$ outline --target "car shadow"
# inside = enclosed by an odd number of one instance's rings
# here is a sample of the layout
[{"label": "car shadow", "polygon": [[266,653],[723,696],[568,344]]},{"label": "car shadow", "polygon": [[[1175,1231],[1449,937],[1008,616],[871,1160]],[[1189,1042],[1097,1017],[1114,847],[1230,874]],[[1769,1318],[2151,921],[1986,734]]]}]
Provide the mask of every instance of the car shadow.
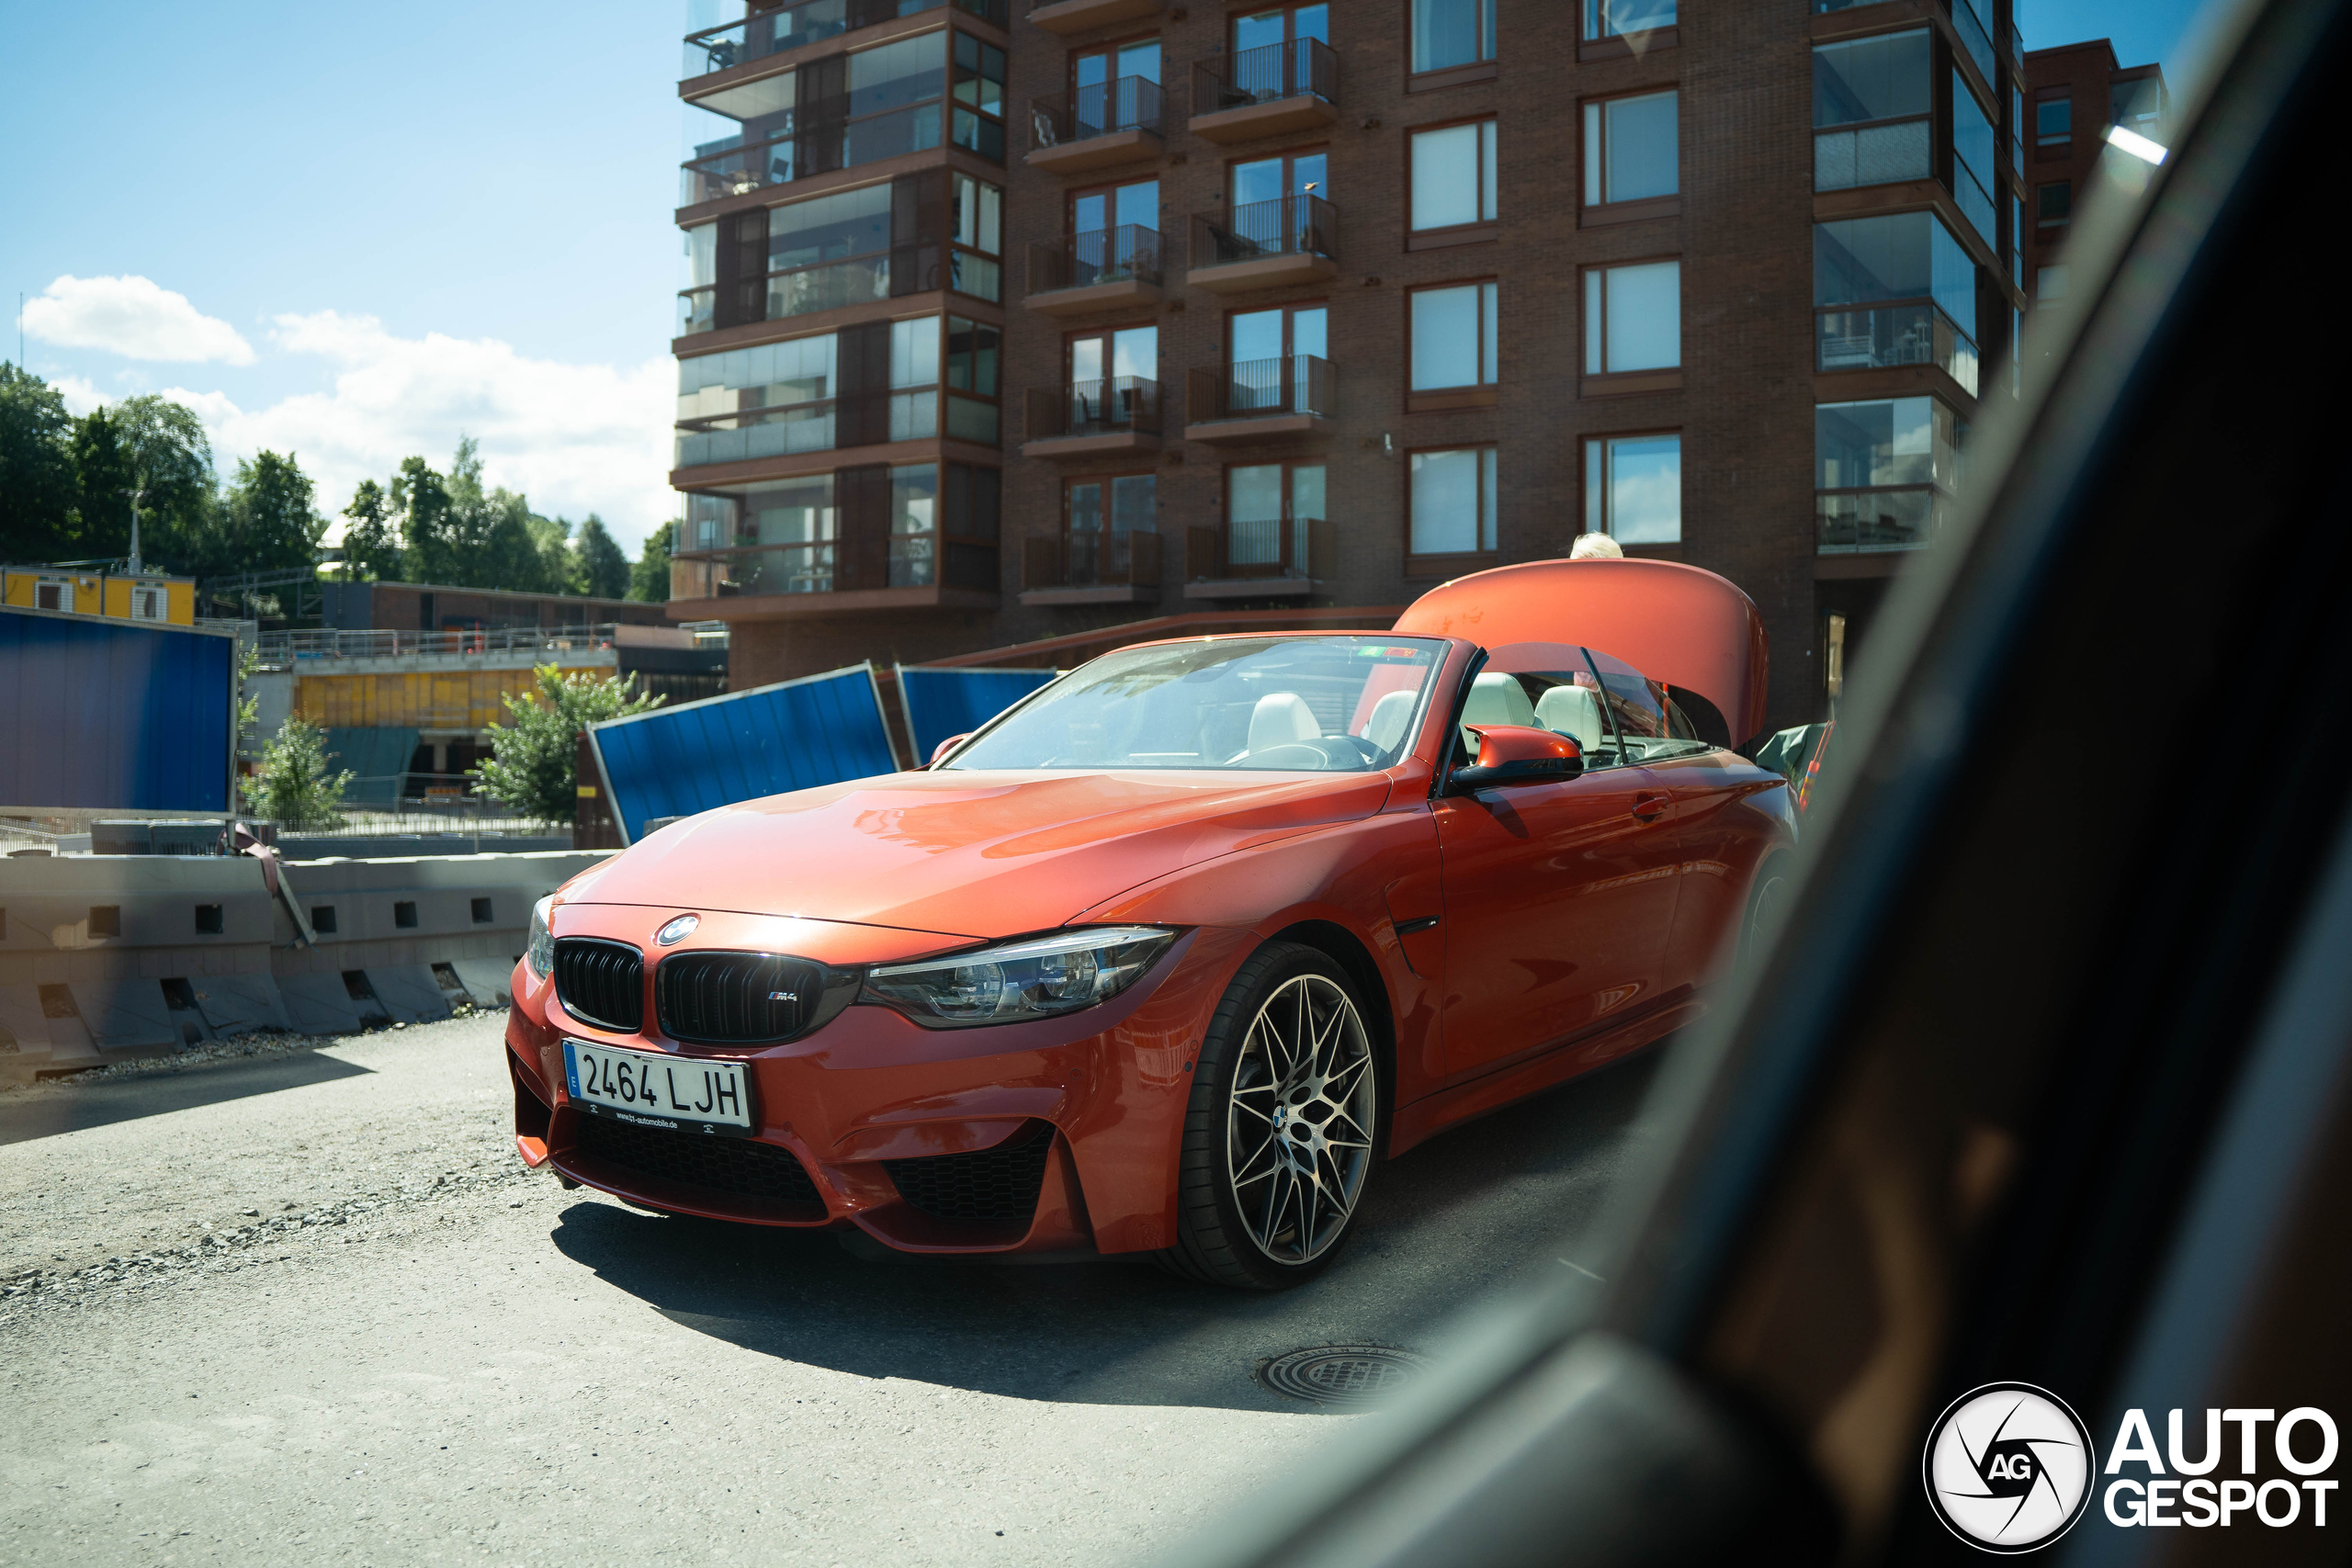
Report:
[{"label": "car shadow", "polygon": [[1356,1235],[1339,1261],[1317,1280],[1289,1292],[1259,1295],[1195,1284],[1138,1261],[1014,1264],[864,1260],[844,1251],[835,1233],[781,1230],[646,1213],[609,1201],[582,1201],[564,1210],[552,1239],[565,1257],[684,1326],[763,1354],[873,1378],[893,1377],[1026,1399],[1296,1411],[1314,1409],[1263,1388],[1254,1375],[1263,1359],[1309,1346],[1365,1343],[1429,1350],[1437,1325],[1480,1303],[1550,1282],[1579,1264],[1571,1249],[1613,1184],[1652,1136],[1639,1114],[1660,1053],[1653,1049],[1425,1144],[1379,1169]]},{"label": "car shadow", "polygon": [[306,1052],[253,1062],[203,1066],[183,1072],[77,1086],[72,1095],[35,1094],[0,1103],[0,1145],[12,1144],[367,1074],[372,1070],[324,1054]]}]

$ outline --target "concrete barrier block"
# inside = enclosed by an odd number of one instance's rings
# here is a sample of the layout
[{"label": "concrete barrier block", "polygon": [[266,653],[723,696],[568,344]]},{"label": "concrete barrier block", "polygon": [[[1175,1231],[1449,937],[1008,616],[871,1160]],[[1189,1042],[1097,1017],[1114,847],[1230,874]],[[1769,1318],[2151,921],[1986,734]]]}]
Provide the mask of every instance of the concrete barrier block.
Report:
[{"label": "concrete barrier block", "polygon": [[219,1038],[262,1029],[287,1029],[292,1027],[277,985],[266,975],[212,975],[194,984],[194,998],[207,1028]]},{"label": "concrete barrier block", "polygon": [[135,1053],[175,1048],[182,1043],[160,984],[152,980],[119,979],[73,985],[74,999],[93,1043],[106,1053]]},{"label": "concrete barrier block", "polygon": [[456,958],[450,964],[478,1007],[505,1007],[511,1005],[512,961],[493,956]]},{"label": "concrete barrier block", "polygon": [[368,968],[366,976],[376,997],[395,1021],[410,1024],[450,1018],[452,1010],[429,964],[417,964]]},{"label": "concrete barrier block", "polygon": [[291,1028],[304,1034],[331,1034],[355,1032],[368,1026],[359,1005],[350,995],[340,971],[280,976],[275,982]]}]

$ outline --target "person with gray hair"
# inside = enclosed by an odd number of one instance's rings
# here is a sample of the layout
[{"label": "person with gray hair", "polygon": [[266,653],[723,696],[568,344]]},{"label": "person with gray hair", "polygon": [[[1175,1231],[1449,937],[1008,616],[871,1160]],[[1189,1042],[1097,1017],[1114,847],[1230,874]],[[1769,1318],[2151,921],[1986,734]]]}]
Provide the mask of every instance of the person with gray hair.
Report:
[{"label": "person with gray hair", "polygon": [[1577,536],[1574,541],[1568,558],[1572,560],[1603,558],[1623,558],[1624,553],[1617,542],[1608,535],[1587,532]]}]

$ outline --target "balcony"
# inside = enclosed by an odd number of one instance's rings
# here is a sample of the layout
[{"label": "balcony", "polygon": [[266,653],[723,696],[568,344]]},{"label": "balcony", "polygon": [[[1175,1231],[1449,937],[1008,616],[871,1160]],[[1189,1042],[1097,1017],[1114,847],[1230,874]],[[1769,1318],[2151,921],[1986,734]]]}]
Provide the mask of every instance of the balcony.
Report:
[{"label": "balcony", "polygon": [[1028,22],[1057,34],[1071,34],[1156,15],[1163,8],[1164,0],[1030,0],[1027,15]]},{"label": "balcony", "polygon": [[1023,457],[1050,458],[1077,457],[1114,452],[1156,451],[1160,446],[1164,409],[1164,391],[1156,380],[1129,377],[1090,380],[1061,386],[1029,389],[1025,397]]},{"label": "balcony", "polygon": [[[739,68],[860,28],[946,6],[950,0],[805,0],[801,3],[762,13],[745,19],[685,36],[680,73],[684,96],[713,107],[712,95],[724,92],[729,84],[700,82],[701,78],[733,71],[739,78],[757,74]],[[1006,0],[953,0],[957,8],[1002,27],[1006,25]]]},{"label": "balcony", "polygon": [[1188,372],[1186,439],[1213,444],[1248,443],[1306,434],[1328,434],[1336,389],[1335,367],[1319,356],[1294,355],[1197,368]]},{"label": "balcony", "polygon": [[1326,42],[1306,39],[1204,59],[1193,65],[1191,131],[1218,143],[1241,141],[1333,124],[1337,118],[1338,56]]},{"label": "balcony", "polygon": [[1815,135],[1815,191],[1833,191],[1929,178],[1932,173],[1930,123],[1925,117],[1856,127],[1844,127],[1818,131]]},{"label": "balcony", "polygon": [[1816,552],[1821,555],[1858,555],[1917,549],[1930,544],[1941,523],[1944,507],[1941,492],[1930,487],[1816,492]]},{"label": "balcony", "polygon": [[1155,532],[1104,533],[1097,531],[1032,536],[1023,541],[1022,604],[1025,606],[1135,603],[1157,600],[1161,579],[1162,538]]},{"label": "balcony", "polygon": [[944,538],[936,531],[893,534],[871,527],[859,536],[775,547],[746,543],[730,547],[677,552],[671,559],[671,601],[761,601],[738,606],[749,615],[720,615],[727,619],[811,616],[893,608],[994,608],[999,597],[997,549],[995,545]]},{"label": "balcony", "polygon": [[1229,519],[1223,527],[1195,525],[1187,529],[1184,596],[1190,599],[1304,599],[1324,590],[1338,563],[1336,524],[1323,517]]},{"label": "balcony", "polygon": [[1288,197],[1238,206],[1224,211],[1193,215],[1187,285],[1224,294],[1323,281],[1337,276],[1337,212],[1331,203],[1312,195]]},{"label": "balcony", "polygon": [[1159,156],[1162,150],[1163,96],[1159,84],[1136,75],[1031,100],[1031,149],[1025,161],[1038,170],[1059,174],[1076,173]]},{"label": "balcony", "polygon": [[1928,365],[1938,367],[1972,397],[1978,394],[1979,358],[1977,344],[1931,303],[1910,304],[1823,311],[1816,315],[1816,368],[1824,372]]},{"label": "balcony", "polygon": [[1067,235],[1056,240],[1033,243],[1029,249],[1027,309],[1050,315],[1073,315],[1125,306],[1157,303],[1163,298],[1162,237],[1154,230],[1136,225],[1123,226]]},{"label": "balcony", "polygon": [[682,165],[679,205],[688,207],[907,153],[938,148],[942,141],[943,106],[936,99],[846,122],[825,112],[847,102],[837,98],[797,116],[799,129],[763,141],[730,147],[715,147]]}]

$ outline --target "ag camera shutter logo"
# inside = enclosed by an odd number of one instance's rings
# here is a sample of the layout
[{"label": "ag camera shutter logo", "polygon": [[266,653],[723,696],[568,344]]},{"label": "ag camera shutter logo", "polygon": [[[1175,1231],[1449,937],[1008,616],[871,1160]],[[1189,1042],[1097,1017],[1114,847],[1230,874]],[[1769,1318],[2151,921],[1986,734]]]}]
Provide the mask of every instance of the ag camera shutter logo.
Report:
[{"label": "ag camera shutter logo", "polygon": [[1967,1543],[1990,1552],[2010,1555],[2035,1551],[2062,1538],[2087,1510],[2097,1458],[2087,1427],[2063,1400],[2036,1385],[2008,1382],[1982,1385],[1948,1405],[1931,1429],[1923,1457],[1923,1477],[1931,1509],[1947,1529]]}]

